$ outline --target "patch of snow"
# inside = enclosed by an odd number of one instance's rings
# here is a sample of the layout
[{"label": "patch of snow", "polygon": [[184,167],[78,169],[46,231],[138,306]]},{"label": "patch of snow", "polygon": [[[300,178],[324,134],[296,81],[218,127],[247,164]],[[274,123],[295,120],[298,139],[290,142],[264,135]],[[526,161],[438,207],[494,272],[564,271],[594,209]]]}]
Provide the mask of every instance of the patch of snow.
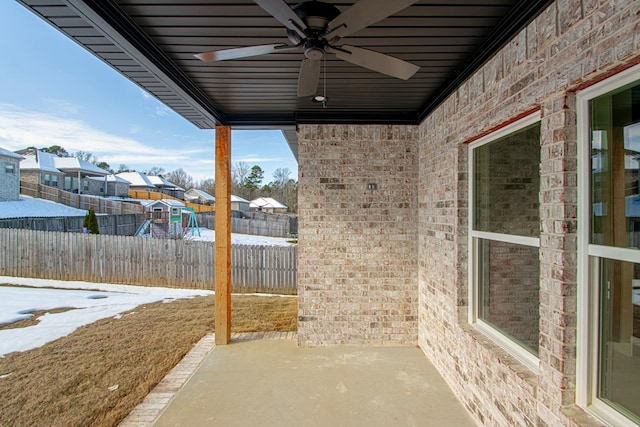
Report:
[{"label": "patch of snow", "polygon": [[36,217],[52,217],[75,216],[85,216],[88,211],[70,207],[65,205],[42,199],[33,198],[28,196],[20,196],[20,201],[6,201],[0,202],[0,218],[13,218]]},{"label": "patch of snow", "polygon": [[[231,238],[232,244],[237,245],[277,246],[293,246],[294,244],[287,242],[293,239],[286,238],[263,236],[232,233]],[[215,242],[215,231],[205,228],[200,228],[201,237],[197,236],[197,231],[195,236],[187,235],[185,239],[197,241],[208,241]]]},{"label": "patch of snow", "polygon": [[104,318],[121,316],[123,312],[131,310],[140,305],[160,301],[168,302],[181,298],[189,298],[199,295],[211,295],[213,291],[163,288],[81,282],[69,282],[50,280],[19,278],[0,276],[0,284],[9,284],[18,286],[0,286],[0,324],[13,322],[17,320],[30,317],[32,312],[38,310],[46,311],[61,308],[71,308],[71,310],[54,314],[48,313],[39,318],[38,324],[24,328],[6,329],[0,331],[0,356],[16,351],[23,351],[39,347],[51,341],[66,336],[80,327]]}]

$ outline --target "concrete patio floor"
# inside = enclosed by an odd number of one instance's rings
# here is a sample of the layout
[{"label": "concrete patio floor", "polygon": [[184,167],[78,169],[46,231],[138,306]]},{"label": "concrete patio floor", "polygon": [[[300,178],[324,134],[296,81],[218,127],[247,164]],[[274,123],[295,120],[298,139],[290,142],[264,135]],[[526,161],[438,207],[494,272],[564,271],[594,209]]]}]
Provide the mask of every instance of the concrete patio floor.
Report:
[{"label": "concrete patio floor", "polygon": [[417,347],[338,347],[298,348],[296,339],[237,339],[229,345],[213,347],[192,375],[163,409],[153,425],[158,427],[169,426],[429,426],[475,426],[474,422],[453,394],[443,379]]}]

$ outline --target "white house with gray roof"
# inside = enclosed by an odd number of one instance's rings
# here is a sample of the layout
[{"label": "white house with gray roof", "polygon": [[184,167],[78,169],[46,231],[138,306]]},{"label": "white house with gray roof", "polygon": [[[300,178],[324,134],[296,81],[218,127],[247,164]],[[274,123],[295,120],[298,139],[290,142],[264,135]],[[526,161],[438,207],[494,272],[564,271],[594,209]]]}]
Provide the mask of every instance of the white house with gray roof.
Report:
[{"label": "white house with gray roof", "polygon": [[15,201],[19,200],[20,188],[20,173],[19,164],[22,156],[7,150],[0,147],[0,202],[5,201]]},{"label": "white house with gray roof", "polygon": [[103,177],[109,175],[109,172],[96,166],[90,162],[74,157],[60,157],[54,154],[45,152],[38,150],[29,150],[24,153],[24,160],[20,163],[20,167],[22,180],[36,184],[46,185],[77,193],[88,193],[89,187],[88,177]]},{"label": "white house with gray roof", "polygon": [[184,193],[184,198],[185,200],[193,203],[197,203],[205,205],[215,205],[215,197],[206,192],[202,190],[193,188],[189,190]]}]

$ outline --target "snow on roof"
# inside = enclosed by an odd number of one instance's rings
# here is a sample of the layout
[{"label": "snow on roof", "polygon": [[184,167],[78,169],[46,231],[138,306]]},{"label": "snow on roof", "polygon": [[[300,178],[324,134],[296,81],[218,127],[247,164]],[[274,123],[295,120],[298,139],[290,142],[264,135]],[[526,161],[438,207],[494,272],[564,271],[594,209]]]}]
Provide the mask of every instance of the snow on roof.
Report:
[{"label": "snow on roof", "polygon": [[215,197],[211,195],[202,190],[196,189],[194,189],[196,188],[188,190],[185,194],[185,196],[195,196],[192,198],[196,198],[201,197],[207,200],[211,201],[215,201]]},{"label": "snow on roof", "polygon": [[105,176],[111,173],[91,163],[81,159],[74,157],[62,157],[54,156],[53,163],[56,168],[65,172],[79,172],[87,174]]},{"label": "snow on roof", "polygon": [[174,184],[160,176],[149,175],[145,175],[150,182],[157,187],[167,187],[172,188],[178,190],[185,190],[180,187]]},{"label": "snow on roof", "polygon": [[249,201],[238,196],[232,195],[231,196],[231,202],[244,202],[249,203]]},{"label": "snow on roof", "polygon": [[272,198],[266,197],[260,197],[250,202],[250,207],[261,208],[286,209],[289,208],[285,205]]},{"label": "snow on roof", "polygon": [[[106,177],[107,182],[113,182],[130,184],[130,182],[118,176],[112,174],[107,176]],[[103,177],[88,177],[88,179],[95,180],[95,181],[104,182],[105,178]]]},{"label": "snow on roof", "polygon": [[23,160],[20,165],[20,170],[39,170],[47,172],[59,173],[72,172],[80,172],[85,174],[105,176],[109,174],[109,172],[96,166],[91,163],[75,157],[60,157],[56,155],[38,150],[33,154],[29,154],[25,155]]},{"label": "snow on roof", "polygon": [[8,157],[18,159],[22,159],[24,158],[20,155],[12,152],[1,147],[0,148],[0,156]]},{"label": "snow on roof", "polygon": [[30,154],[26,154],[20,164],[20,170],[40,170],[46,172],[50,172],[58,174],[62,174],[63,172],[56,168],[54,164],[54,159],[55,155],[48,153],[42,152],[38,150],[36,153]]},{"label": "snow on roof", "polygon": [[129,182],[133,186],[138,186],[138,187],[142,186],[146,187],[155,188],[155,185],[150,181],[146,175],[139,172],[123,172],[115,175]]},{"label": "snow on roof", "polygon": [[143,204],[145,208],[153,206],[155,204],[160,203],[170,207],[185,207],[184,203],[181,202],[177,200],[171,199],[160,199],[162,200],[157,200],[149,201],[149,203]]}]

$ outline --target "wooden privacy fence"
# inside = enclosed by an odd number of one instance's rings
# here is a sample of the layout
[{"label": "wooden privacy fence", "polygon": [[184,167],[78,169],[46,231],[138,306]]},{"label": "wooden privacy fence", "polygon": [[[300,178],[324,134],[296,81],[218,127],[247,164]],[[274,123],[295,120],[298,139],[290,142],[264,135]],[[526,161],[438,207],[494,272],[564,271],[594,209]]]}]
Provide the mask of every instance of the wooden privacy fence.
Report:
[{"label": "wooden privacy fence", "polygon": [[[75,217],[46,217],[36,218],[32,217],[20,218],[0,219],[0,228],[14,228],[44,231],[79,232],[83,231],[84,216],[79,216]],[[100,234],[117,235],[133,235],[139,226],[145,219],[145,214],[124,214],[122,215],[98,215],[97,218]]]},{"label": "wooden privacy fence", "polygon": [[[75,280],[108,283],[119,283],[146,286],[176,287],[213,290],[215,281],[215,243],[183,240],[156,239],[125,236],[113,236],[11,229],[0,229],[0,275],[65,280]],[[233,245],[232,250],[232,292],[254,292],[292,294],[297,293],[297,250],[296,246],[284,247]]]},{"label": "wooden privacy fence", "polygon": [[144,213],[142,205],[103,198],[103,197],[73,193],[49,186],[20,181],[20,194],[30,196],[36,198],[40,198],[62,204],[79,209],[87,210],[92,207],[96,213],[103,213],[115,215],[120,214],[135,214]]},{"label": "wooden privacy fence", "polygon": [[214,212],[216,207],[209,205],[205,205],[193,203],[171,196],[161,192],[152,192],[137,190],[129,190],[129,197],[136,199],[153,200],[159,200],[166,199],[177,200],[184,204],[187,207],[194,209],[194,212],[198,213],[203,212]]}]

